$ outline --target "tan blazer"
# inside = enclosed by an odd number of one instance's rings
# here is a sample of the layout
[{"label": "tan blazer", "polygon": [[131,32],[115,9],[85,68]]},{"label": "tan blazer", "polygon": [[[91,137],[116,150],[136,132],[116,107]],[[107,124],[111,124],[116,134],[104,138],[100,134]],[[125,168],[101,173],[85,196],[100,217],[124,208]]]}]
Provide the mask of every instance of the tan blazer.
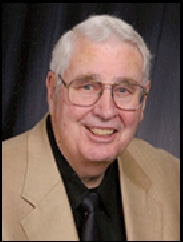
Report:
[{"label": "tan blazer", "polygon": [[[45,122],[45,117],[38,125],[31,130],[17,137],[3,143],[3,168],[2,173],[3,177],[2,204],[2,225],[3,241],[77,241],[78,237],[67,195],[56,166],[46,133]],[[151,146],[147,143],[135,138],[118,159],[119,170],[125,219],[125,225],[128,237],[128,241],[180,241],[179,234],[179,161],[165,151],[156,149]]]}]

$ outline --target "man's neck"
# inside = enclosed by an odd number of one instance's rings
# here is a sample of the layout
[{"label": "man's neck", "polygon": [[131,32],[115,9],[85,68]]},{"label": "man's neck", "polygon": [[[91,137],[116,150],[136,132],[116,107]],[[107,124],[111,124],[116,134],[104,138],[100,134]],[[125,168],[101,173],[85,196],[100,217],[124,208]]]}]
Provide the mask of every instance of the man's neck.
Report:
[{"label": "man's neck", "polygon": [[90,189],[92,189],[98,187],[101,183],[103,179],[105,172],[102,173],[102,174],[94,176],[89,176],[91,177],[87,176],[82,176],[80,177],[81,181],[85,184],[84,185]]}]

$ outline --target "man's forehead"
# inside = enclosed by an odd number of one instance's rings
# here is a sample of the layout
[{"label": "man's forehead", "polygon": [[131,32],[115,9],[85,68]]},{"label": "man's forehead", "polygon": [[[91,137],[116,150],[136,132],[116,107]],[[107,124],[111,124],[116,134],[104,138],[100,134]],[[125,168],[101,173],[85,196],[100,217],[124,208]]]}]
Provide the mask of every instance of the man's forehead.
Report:
[{"label": "man's forehead", "polygon": [[75,40],[74,49],[73,47],[73,52],[78,52],[89,53],[90,51],[94,51],[99,49],[107,51],[109,51],[119,47],[120,48],[128,47],[130,49],[134,49],[139,50],[136,45],[128,41],[124,41],[117,39],[119,38],[113,37],[112,37],[107,40],[99,42],[100,41],[94,41],[87,39],[89,38],[84,37],[80,37]]},{"label": "man's forehead", "polygon": [[116,83],[120,78],[133,78],[136,80],[141,79],[141,73],[143,64],[141,56],[137,48],[132,45],[128,43],[123,43],[118,41],[117,43],[111,40],[107,42],[101,43],[97,43],[90,41],[86,39],[81,39],[81,42],[77,41],[72,52],[69,65],[65,73],[69,80],[79,78],[79,75],[89,75],[95,78],[96,77],[104,81],[106,78],[112,82],[114,78]]},{"label": "man's forehead", "polygon": [[99,59],[103,62],[105,63],[106,59],[109,60],[115,60],[116,62],[120,62],[123,57],[125,57],[125,61],[126,63],[131,62],[136,62],[140,63],[143,59],[141,54],[138,48],[134,45],[130,43],[126,42],[122,42],[118,40],[114,39],[109,40],[104,42],[94,42],[90,41],[85,38],[86,39],[81,39],[81,41],[76,41],[76,43],[74,46],[70,61],[85,62],[85,63],[89,62],[94,61],[98,58]]}]

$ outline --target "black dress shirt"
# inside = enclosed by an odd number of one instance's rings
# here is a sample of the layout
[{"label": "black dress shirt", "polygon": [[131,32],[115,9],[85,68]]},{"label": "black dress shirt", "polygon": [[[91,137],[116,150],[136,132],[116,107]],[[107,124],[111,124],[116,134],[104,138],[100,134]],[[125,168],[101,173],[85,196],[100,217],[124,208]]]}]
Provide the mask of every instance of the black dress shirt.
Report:
[{"label": "black dress shirt", "polygon": [[[126,241],[124,220],[123,217],[121,198],[120,183],[119,184],[117,161],[116,159],[107,169],[104,177],[101,183],[98,187],[94,189],[98,194],[100,199],[100,207],[98,217],[98,223],[102,232],[102,237],[101,241]],[[55,160],[62,179],[64,183],[69,200],[73,213],[73,215],[79,238],[81,232],[82,212],[80,206],[84,198],[91,190],[86,187],[81,181],[80,179],[61,153],[57,146],[54,136],[52,128],[51,119],[49,115],[46,121],[46,127],[49,139],[50,145],[52,149]]]}]

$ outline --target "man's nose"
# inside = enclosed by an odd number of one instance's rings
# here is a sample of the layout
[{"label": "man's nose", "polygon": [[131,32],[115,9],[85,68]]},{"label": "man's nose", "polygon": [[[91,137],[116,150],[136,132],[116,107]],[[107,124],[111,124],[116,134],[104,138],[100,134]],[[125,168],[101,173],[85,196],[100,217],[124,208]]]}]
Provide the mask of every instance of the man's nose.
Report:
[{"label": "man's nose", "polygon": [[104,120],[109,120],[117,116],[117,112],[118,110],[113,100],[112,94],[112,90],[111,88],[106,86],[103,90],[100,98],[97,103],[93,106],[93,114],[99,117]]}]

